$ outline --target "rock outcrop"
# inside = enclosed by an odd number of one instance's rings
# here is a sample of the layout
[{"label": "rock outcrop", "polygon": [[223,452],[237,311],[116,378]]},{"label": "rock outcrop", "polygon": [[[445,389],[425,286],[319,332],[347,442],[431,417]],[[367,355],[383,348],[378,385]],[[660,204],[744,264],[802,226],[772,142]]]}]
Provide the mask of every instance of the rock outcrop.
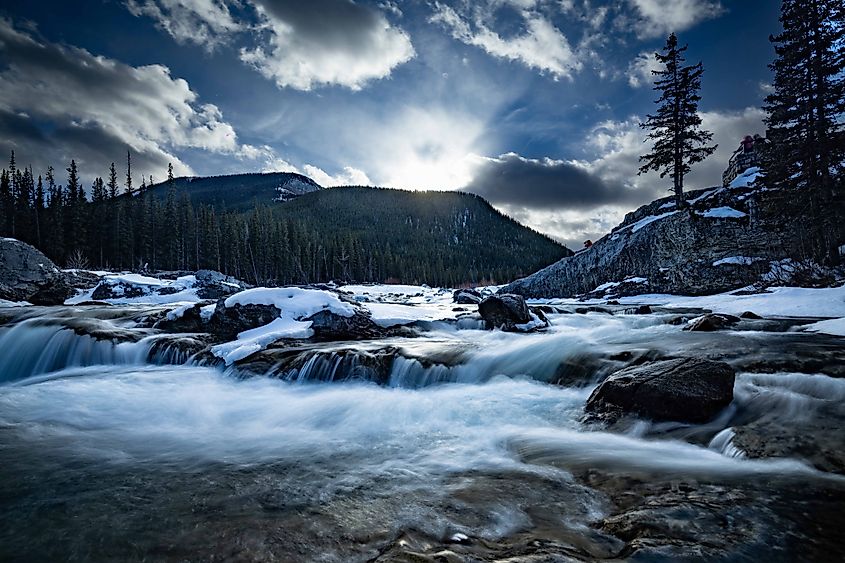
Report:
[{"label": "rock outcrop", "polygon": [[[659,199],[628,214],[622,224],[590,247],[502,288],[501,293],[515,293],[531,298],[589,296],[606,298],[649,293],[670,293],[696,295],[722,292],[755,283],[773,267],[772,262],[801,255],[813,223],[803,194],[750,187],[735,187],[693,191],[688,193],[689,209],[677,210],[671,198]],[[845,227],[833,236],[845,243]]]},{"label": "rock outcrop", "polygon": [[0,299],[12,301],[28,301],[37,305],[57,305],[75,294],[75,289],[64,273],[45,255],[33,247],[16,239],[2,238],[0,242]]},{"label": "rock outcrop", "polygon": [[587,400],[585,411],[590,419],[612,422],[625,415],[633,415],[657,421],[675,421],[701,423],[711,419],[732,401],[735,376],[734,370],[727,363],[693,358],[681,358],[661,361],[625,368],[611,375],[598,386]]}]

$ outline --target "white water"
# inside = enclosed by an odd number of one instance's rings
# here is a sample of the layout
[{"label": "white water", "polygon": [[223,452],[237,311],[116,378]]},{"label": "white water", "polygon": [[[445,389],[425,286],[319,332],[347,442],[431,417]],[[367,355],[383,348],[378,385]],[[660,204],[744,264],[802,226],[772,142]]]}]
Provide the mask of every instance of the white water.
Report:
[{"label": "white water", "polygon": [[0,425],[12,428],[32,444],[63,448],[70,455],[95,456],[114,461],[142,462],[161,461],[190,465],[214,461],[244,465],[271,462],[291,462],[307,466],[342,457],[348,463],[346,479],[404,476],[431,479],[453,472],[476,470],[515,470],[546,471],[592,467],[618,471],[719,478],[767,474],[812,476],[820,474],[798,461],[749,461],[728,457],[706,448],[676,441],[647,439],[581,430],[578,420],[590,388],[578,389],[551,386],[532,381],[497,378],[485,384],[452,384],[417,390],[362,384],[326,384],[296,385],[268,378],[237,380],[206,367],[109,367],[107,372],[100,366],[70,369],[3,387],[0,391]]}]

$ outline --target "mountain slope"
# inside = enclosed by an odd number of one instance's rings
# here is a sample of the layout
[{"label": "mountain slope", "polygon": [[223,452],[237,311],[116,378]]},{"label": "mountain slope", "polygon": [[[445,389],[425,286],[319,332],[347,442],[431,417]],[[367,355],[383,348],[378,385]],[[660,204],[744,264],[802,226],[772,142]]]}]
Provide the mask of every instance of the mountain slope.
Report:
[{"label": "mountain slope", "polygon": [[[278,172],[274,173],[255,173],[205,177],[178,177],[174,181],[178,198],[183,192],[188,194],[193,205],[213,205],[217,210],[241,211],[251,208],[255,203],[266,204],[279,200],[288,200],[306,193],[322,189],[317,183],[305,176],[295,173]],[[167,182],[162,182],[149,188],[158,198],[165,199],[169,188]]]},{"label": "mountain slope", "polygon": [[318,246],[317,252],[329,254],[323,261],[324,277],[376,281],[389,279],[409,283],[428,283],[434,285],[454,285],[487,281],[504,282],[528,273],[572,254],[570,250],[553,240],[522,225],[500,213],[481,197],[459,192],[413,192],[393,189],[362,187],[342,187],[315,191],[271,208],[272,215],[280,221],[298,226],[297,231],[310,233]]}]

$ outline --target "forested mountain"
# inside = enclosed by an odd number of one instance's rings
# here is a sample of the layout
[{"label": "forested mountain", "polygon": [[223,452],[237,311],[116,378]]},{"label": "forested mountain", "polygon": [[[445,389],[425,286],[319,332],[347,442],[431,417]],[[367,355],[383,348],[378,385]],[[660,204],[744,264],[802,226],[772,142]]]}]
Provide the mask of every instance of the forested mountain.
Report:
[{"label": "forested mountain", "polygon": [[[170,178],[163,184],[135,187],[128,173],[121,188],[113,165],[106,180],[97,177],[89,191],[82,189],[76,164],[71,162],[64,187],[56,182],[52,168],[37,178],[31,169],[16,167],[14,156],[0,178],[0,233],[33,244],[59,265],[149,271],[215,269],[255,284],[282,284],[330,281],[384,281],[452,286],[476,283],[503,283],[535,271],[572,253],[567,248],[499,213],[478,195],[450,192],[418,192],[360,187],[322,189],[306,177],[292,174],[260,174],[205,178]],[[291,193],[303,193],[290,200]]]},{"label": "forested mountain", "polygon": [[[269,203],[276,200],[284,201],[322,188],[310,178],[296,173],[275,172],[273,173],[257,173],[202,177],[180,177],[172,180],[177,199],[184,193],[188,194],[194,205],[213,205],[218,210],[241,211],[250,209],[257,203]],[[165,198],[170,188],[170,183],[166,181],[147,188],[159,197]]]}]

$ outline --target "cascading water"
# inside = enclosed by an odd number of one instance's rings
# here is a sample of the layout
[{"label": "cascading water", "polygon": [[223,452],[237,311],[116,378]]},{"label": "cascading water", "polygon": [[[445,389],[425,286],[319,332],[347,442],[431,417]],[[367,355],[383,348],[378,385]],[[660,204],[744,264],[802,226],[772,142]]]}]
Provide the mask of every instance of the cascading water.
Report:
[{"label": "cascading water", "polygon": [[[719,518],[708,545],[738,540],[723,531],[725,520],[741,522],[756,534],[766,525],[781,530],[790,524],[765,503],[768,494],[797,490],[796,483],[836,500],[842,479],[801,459],[757,460],[739,446],[735,429],[760,420],[779,428],[825,415],[845,397],[843,382],[823,375],[739,373],[733,404],[714,420],[701,425],[639,423],[625,435],[583,426],[583,404],[602,375],[638,359],[671,354],[686,341],[700,343],[702,351],[728,347],[742,336],[689,334],[655,316],[555,315],[550,331],[528,335],[479,330],[476,325],[433,325],[415,338],[392,338],[381,342],[313,343],[268,350],[260,357],[223,369],[192,364],[190,335],[166,335],[103,318],[95,339],[55,315],[19,321],[0,333],[0,362],[0,495],[6,507],[0,517],[0,560],[25,552],[30,559],[53,560],[73,552],[86,559],[133,559],[139,553],[164,553],[163,559],[211,559],[222,553],[243,559],[269,560],[376,561],[392,546],[415,553],[442,544],[475,560],[521,552],[525,545],[557,546],[574,559],[626,558],[625,545],[604,522],[638,495],[662,495],[650,506],[659,516],[637,513],[637,521],[691,520],[708,534],[707,518],[682,516],[705,507]],[[744,505],[724,504],[725,490],[746,495]],[[37,514],[49,514],[50,526],[33,526]],[[127,536],[138,548],[123,548]]]}]

